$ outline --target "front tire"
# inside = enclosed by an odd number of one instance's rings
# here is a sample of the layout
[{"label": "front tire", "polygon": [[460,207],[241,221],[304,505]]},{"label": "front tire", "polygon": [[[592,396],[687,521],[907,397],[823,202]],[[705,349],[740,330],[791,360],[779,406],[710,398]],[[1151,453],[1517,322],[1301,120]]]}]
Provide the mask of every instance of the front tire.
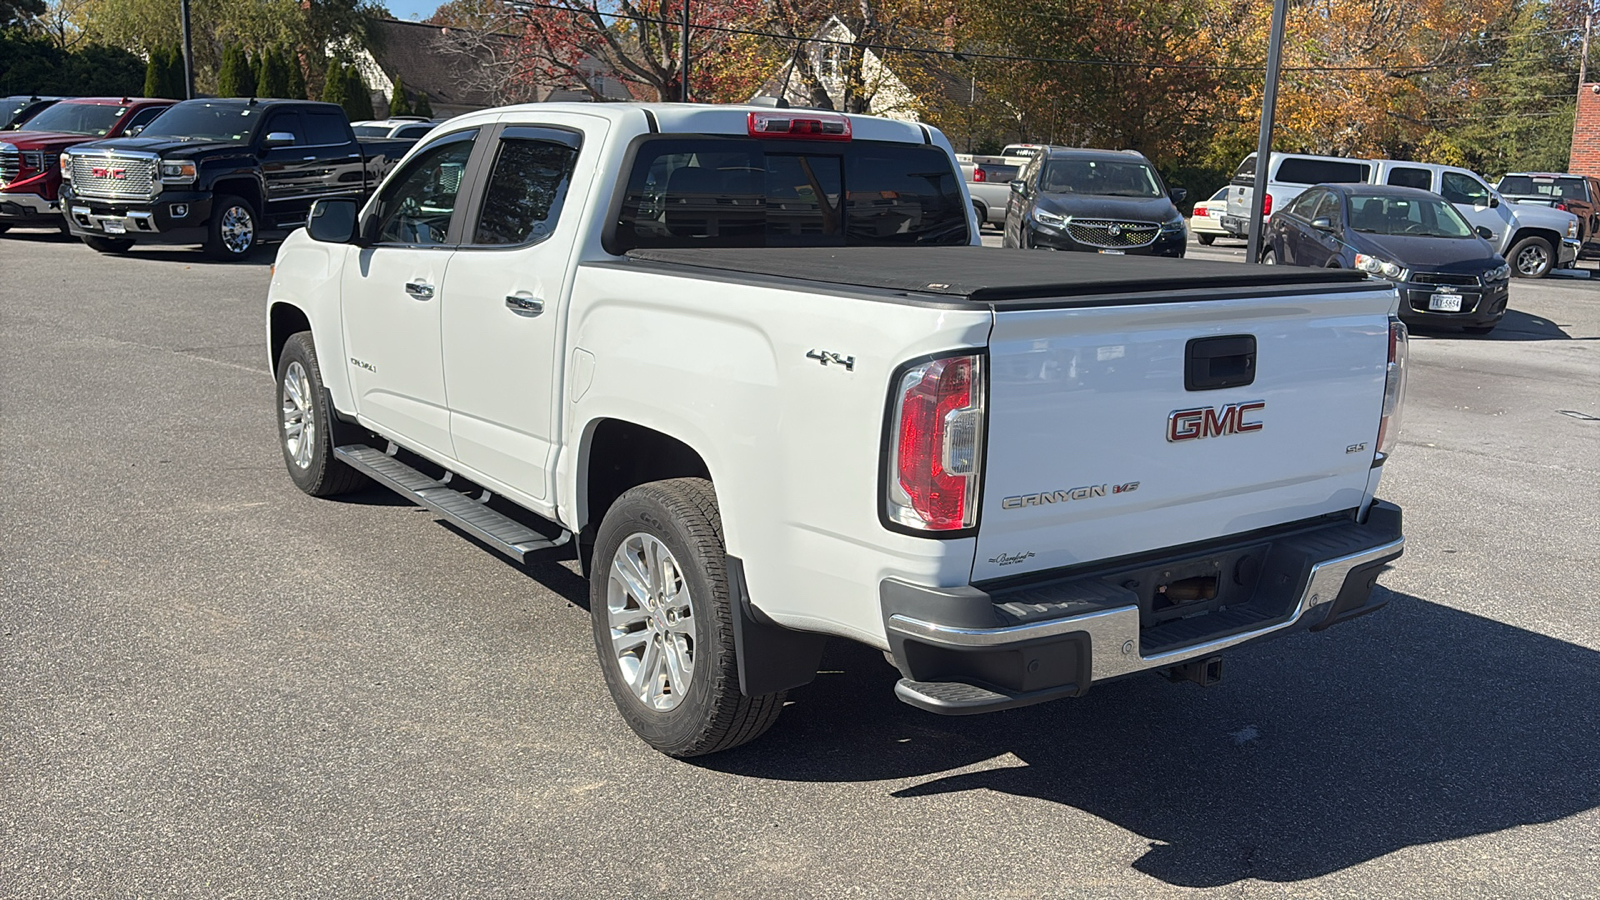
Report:
[{"label": "front tire", "polygon": [[204,246],[206,254],[214,259],[223,261],[240,260],[247,258],[259,243],[258,235],[260,226],[255,208],[246,200],[236,196],[222,195],[215,198],[211,217],[207,225],[207,238]]},{"label": "front tire", "polygon": [[286,342],[277,366],[278,430],[280,444],[290,477],[303,492],[316,497],[329,497],[350,492],[364,486],[368,479],[333,456],[334,420],[320,374],[311,331],[295,333]]},{"label": "front tire", "polygon": [[1261,265],[1277,265],[1277,257],[1275,252],[1270,246],[1262,251],[1261,260]]},{"label": "front tire", "polygon": [[97,252],[105,254],[123,254],[130,250],[135,242],[129,239],[119,239],[89,236],[82,236],[82,241],[89,247]]},{"label": "front tire", "polygon": [[751,698],[740,690],[724,545],[716,496],[709,480],[681,478],[645,484],[625,492],[607,511],[595,538],[590,597],[594,639],[606,683],[620,714],[636,734],[661,753],[676,757],[692,757],[729,749],[760,737],[775,722],[784,701],[784,692]]},{"label": "front tire", "polygon": [[1513,274],[1527,278],[1543,278],[1548,274],[1555,262],[1555,252],[1548,241],[1535,235],[1519,240],[1511,249],[1507,257],[1511,262]]},{"label": "front tire", "polygon": [[1204,246],[1210,246],[1214,244],[1215,239],[1215,235],[1207,234],[1197,235],[1197,239],[1200,244]]}]

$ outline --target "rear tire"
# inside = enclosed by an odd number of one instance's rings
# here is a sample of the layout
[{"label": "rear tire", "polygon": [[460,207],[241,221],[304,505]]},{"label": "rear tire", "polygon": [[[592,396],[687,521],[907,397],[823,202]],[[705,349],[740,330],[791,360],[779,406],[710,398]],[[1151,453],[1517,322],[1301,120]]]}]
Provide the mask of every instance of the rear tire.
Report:
[{"label": "rear tire", "polygon": [[1261,265],[1277,265],[1276,253],[1270,246],[1262,251],[1261,260]]},{"label": "rear tire", "polygon": [[627,491],[608,510],[597,532],[591,578],[590,603],[594,639],[606,684],[623,719],[638,736],[660,752],[675,757],[692,757],[729,749],[760,737],[776,721],[784,701],[784,692],[751,698],[743,695],[739,683],[725,551],[716,496],[710,482],[696,477],[647,483]]},{"label": "rear tire", "polygon": [[1206,246],[1210,246],[1214,244],[1215,239],[1215,235],[1207,234],[1197,235],[1197,239],[1200,244]]},{"label": "rear tire", "polygon": [[224,261],[242,260],[247,258],[259,243],[260,225],[255,208],[247,201],[237,196],[221,195],[214,198],[212,214],[207,226],[207,235],[204,247],[206,254],[213,259]]},{"label": "rear tire", "polygon": [[1515,276],[1529,278],[1544,278],[1554,266],[1555,252],[1549,242],[1543,238],[1531,235],[1514,244],[1507,256]]},{"label": "rear tire", "polygon": [[107,254],[121,254],[129,251],[135,242],[129,239],[118,239],[89,236],[82,236],[82,241],[90,248],[100,253]]},{"label": "rear tire", "polygon": [[278,434],[289,476],[302,491],[314,497],[329,497],[350,492],[365,486],[367,478],[337,459],[333,453],[334,418],[320,374],[311,333],[305,330],[289,337],[279,358],[277,368]]}]

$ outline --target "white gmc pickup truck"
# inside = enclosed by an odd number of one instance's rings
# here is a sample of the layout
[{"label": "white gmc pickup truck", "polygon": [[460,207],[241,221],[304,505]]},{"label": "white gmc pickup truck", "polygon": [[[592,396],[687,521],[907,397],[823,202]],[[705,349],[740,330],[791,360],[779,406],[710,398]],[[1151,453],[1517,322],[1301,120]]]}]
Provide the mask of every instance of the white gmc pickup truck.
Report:
[{"label": "white gmc pickup truck", "polygon": [[929,127],[868,117],[754,107],[550,103],[486,111],[450,120],[421,141],[367,203],[325,199],[279,250],[266,315],[283,456],[296,485],[324,497],[379,482],[514,559],[576,558],[590,579],[594,637],[605,679],[626,723],[655,748],[678,757],[715,752],[759,737],[775,720],[787,690],[812,680],[827,636],[881,648],[902,674],[897,696],[936,714],[979,713],[1083,694],[1095,683],[1153,669],[1206,683],[1220,677],[1220,651],[1301,628],[1317,630],[1371,610],[1374,578],[1403,549],[1400,510],[1373,496],[1396,434],[1407,346],[1392,286],[1354,272],[983,249],[948,141]]}]

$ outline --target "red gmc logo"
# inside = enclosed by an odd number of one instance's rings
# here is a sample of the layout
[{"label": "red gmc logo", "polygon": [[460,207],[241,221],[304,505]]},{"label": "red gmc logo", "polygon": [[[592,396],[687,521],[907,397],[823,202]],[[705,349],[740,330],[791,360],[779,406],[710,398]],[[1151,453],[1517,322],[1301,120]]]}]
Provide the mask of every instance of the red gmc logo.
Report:
[{"label": "red gmc logo", "polygon": [[93,167],[90,172],[94,177],[101,178],[107,178],[120,180],[126,178],[126,168]]},{"label": "red gmc logo", "polygon": [[1220,410],[1208,407],[1175,411],[1168,416],[1167,439],[1170,443],[1258,431],[1262,429],[1264,423],[1246,421],[1246,416],[1264,408],[1264,400],[1224,405]]}]

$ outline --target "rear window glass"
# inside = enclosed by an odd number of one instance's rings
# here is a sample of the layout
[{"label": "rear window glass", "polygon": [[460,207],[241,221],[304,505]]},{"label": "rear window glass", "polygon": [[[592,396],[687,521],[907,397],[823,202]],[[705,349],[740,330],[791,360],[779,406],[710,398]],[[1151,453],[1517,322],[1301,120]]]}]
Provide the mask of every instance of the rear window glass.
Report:
[{"label": "rear window glass", "polygon": [[638,150],[609,248],[615,253],[637,248],[966,244],[969,239],[959,176],[944,152],[932,146],[865,141],[835,143],[738,139],[666,138],[644,142]]},{"label": "rear window glass", "polygon": [[1583,182],[1580,178],[1542,178],[1526,176],[1507,176],[1501,180],[1499,189],[1502,193],[1529,196],[1539,196],[1570,200],[1586,200],[1586,194]]},{"label": "rear window glass", "polygon": [[1245,181],[1254,181],[1256,154],[1250,154],[1241,162],[1234,175],[1234,179]]},{"label": "rear window glass", "polygon": [[1368,164],[1342,161],[1295,158],[1287,158],[1280,163],[1275,181],[1283,183],[1300,184],[1341,183],[1361,183],[1367,180],[1370,169]]},{"label": "rear window glass", "polygon": [[1431,190],[1431,172],[1426,169],[1399,167],[1391,170],[1386,180],[1388,185],[1416,188],[1424,190]]}]

